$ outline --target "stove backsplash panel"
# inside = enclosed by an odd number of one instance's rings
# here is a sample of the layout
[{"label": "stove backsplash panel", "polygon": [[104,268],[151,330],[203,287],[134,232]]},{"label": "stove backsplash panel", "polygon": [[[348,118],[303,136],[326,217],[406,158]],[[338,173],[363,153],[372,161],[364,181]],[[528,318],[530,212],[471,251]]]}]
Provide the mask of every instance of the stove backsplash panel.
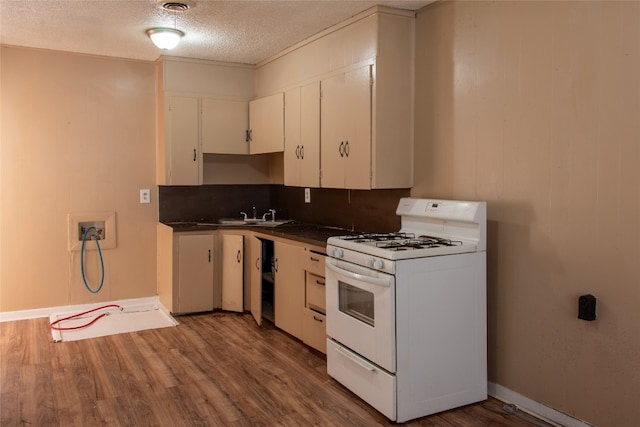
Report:
[{"label": "stove backsplash panel", "polygon": [[202,186],[159,186],[159,221],[202,220],[209,221],[224,218],[239,218],[241,210],[251,215],[251,208],[255,206],[259,217],[271,208],[277,209],[276,218],[281,219],[291,219],[301,222],[343,228],[356,231],[379,232],[397,231],[400,227],[400,219],[395,212],[400,197],[409,197],[411,189],[367,190],[351,190],[311,188],[311,203],[304,203],[304,188],[279,185],[204,185]]}]

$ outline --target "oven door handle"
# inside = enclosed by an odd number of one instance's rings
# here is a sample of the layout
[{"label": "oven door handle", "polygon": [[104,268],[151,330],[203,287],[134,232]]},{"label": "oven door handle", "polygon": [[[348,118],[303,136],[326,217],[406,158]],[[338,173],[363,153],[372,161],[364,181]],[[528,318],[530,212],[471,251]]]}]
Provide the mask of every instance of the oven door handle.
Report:
[{"label": "oven door handle", "polygon": [[335,265],[330,262],[326,263],[326,267],[338,274],[346,276],[356,280],[379,286],[390,287],[393,279],[391,278],[377,278],[343,269]]}]

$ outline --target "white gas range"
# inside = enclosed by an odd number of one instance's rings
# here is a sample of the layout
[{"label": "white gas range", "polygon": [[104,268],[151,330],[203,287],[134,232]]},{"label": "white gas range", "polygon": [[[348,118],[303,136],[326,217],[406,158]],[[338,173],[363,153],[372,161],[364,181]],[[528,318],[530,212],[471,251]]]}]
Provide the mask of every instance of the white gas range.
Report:
[{"label": "white gas range", "polygon": [[328,238],[326,270],[327,347],[328,373],[391,420],[401,422],[486,399],[487,395],[486,338],[486,202],[402,198],[395,213],[401,216],[401,230],[396,233],[378,233]]}]

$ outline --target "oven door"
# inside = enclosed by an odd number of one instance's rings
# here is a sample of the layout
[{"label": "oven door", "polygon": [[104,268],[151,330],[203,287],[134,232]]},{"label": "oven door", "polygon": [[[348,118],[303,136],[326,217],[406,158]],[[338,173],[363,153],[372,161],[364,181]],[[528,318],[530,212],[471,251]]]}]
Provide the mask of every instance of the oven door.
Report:
[{"label": "oven door", "polygon": [[326,264],[326,331],[328,336],[391,373],[395,373],[396,369],[395,304],[395,280],[394,276],[344,261],[328,258]]}]

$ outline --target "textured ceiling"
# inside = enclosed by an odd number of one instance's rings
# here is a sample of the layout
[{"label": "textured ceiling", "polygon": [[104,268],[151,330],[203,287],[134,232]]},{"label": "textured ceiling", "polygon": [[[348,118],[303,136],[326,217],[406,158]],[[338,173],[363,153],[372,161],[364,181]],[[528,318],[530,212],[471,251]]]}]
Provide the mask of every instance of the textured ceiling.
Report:
[{"label": "textured ceiling", "polygon": [[[255,64],[325,29],[375,5],[381,5],[413,10],[421,8],[434,0],[341,1],[321,0],[270,1],[262,0],[207,1],[195,0],[193,8],[183,12],[171,12],[158,7],[157,0],[40,0],[0,0],[0,43],[4,44],[133,59],[154,60],[161,55],[166,55],[250,64]],[[186,33],[179,46],[171,51],[162,51],[154,47],[144,31],[149,27],[176,27]]]}]

